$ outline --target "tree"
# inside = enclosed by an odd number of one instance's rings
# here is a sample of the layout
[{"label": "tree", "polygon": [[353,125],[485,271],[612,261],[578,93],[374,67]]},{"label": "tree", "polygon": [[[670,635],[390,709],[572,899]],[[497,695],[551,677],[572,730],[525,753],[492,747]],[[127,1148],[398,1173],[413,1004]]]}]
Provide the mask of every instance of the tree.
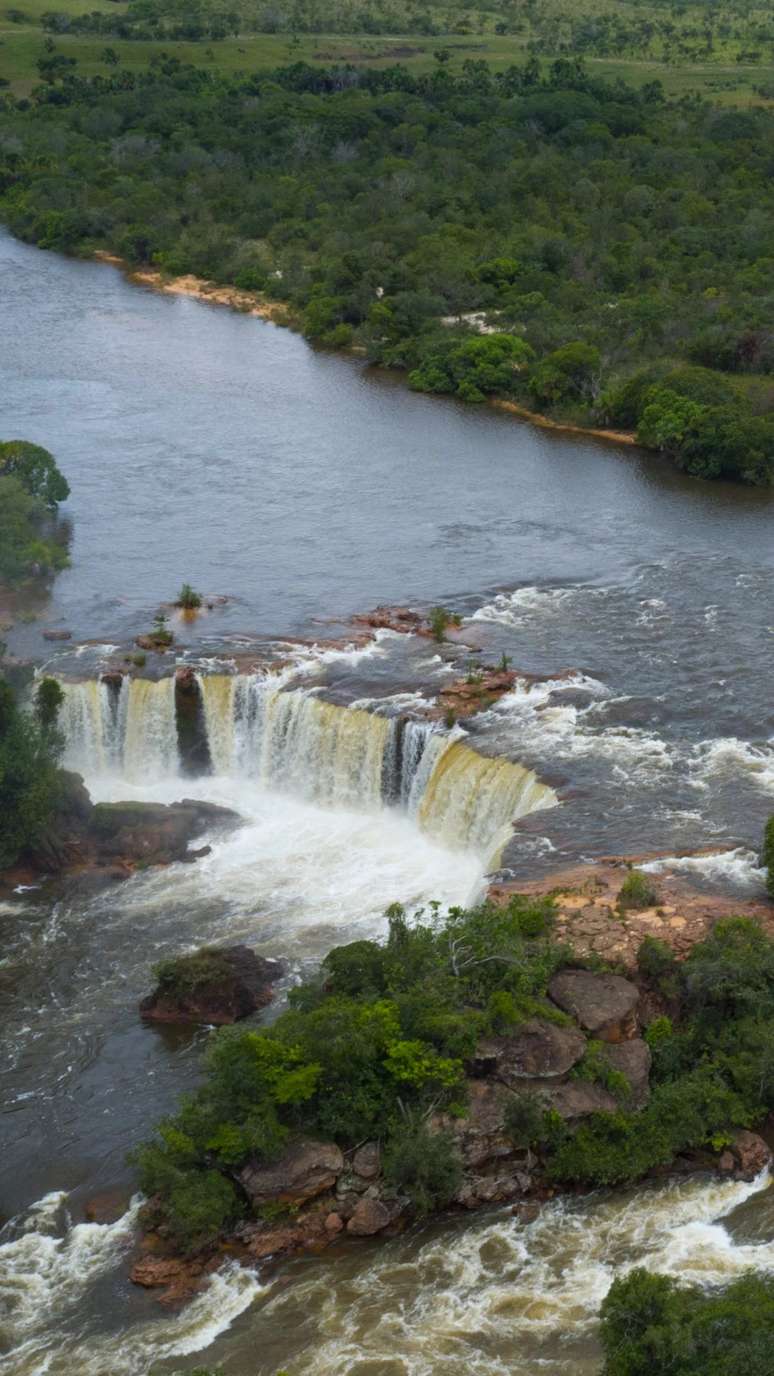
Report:
[{"label": "tree", "polygon": [[672,1376],[769,1376],[774,1338],[774,1281],[770,1276],[746,1274],[719,1291],[682,1286],[673,1279],[638,1269],[615,1281],[601,1307],[601,1339],[606,1358],[603,1376],[648,1376],[668,1372]]},{"label": "tree", "polygon": [[31,714],[22,711],[7,680],[0,675],[0,868],[14,864],[26,847],[33,845],[40,837],[50,817],[59,792],[60,782],[57,766],[58,738],[50,726],[50,715],[45,727],[40,725]]},{"label": "tree", "polygon": [[52,454],[44,448],[23,440],[0,441],[0,474],[15,478],[31,496],[38,499],[51,509],[70,495],[69,485],[57,466]]},{"label": "tree", "polygon": [[0,579],[16,582],[29,577],[63,568],[68,563],[66,550],[57,541],[43,538],[40,532],[46,521],[46,509],[39,499],[31,496],[16,478],[0,475]]}]

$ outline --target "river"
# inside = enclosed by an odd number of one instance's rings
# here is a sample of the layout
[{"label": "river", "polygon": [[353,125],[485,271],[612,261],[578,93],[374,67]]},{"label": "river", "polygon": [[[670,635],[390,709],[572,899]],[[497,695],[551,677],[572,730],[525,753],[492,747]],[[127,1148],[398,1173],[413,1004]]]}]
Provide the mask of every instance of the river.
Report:
[{"label": "river", "polygon": [[[115,268],[50,256],[0,235],[0,434],[36,440],[53,450],[73,489],[62,515],[70,530],[71,567],[57,579],[49,601],[11,633],[11,646],[66,677],[95,673],[186,581],[229,602],[177,631],[181,656],[211,677],[208,727],[215,774],[183,781],[168,747],[161,691],[111,755],[91,708],[98,686],[74,688],[67,749],[97,797],[207,797],[238,808],[246,823],[197,865],[141,875],[107,894],[46,904],[27,892],[0,906],[3,1092],[0,1269],[0,1341],[15,1376],[134,1375],[222,1363],[225,1376],[324,1376],[526,1376],[597,1371],[593,1314],[613,1275],[636,1263],[717,1280],[751,1264],[774,1267],[774,1211],[766,1188],[693,1181],[551,1206],[531,1225],[503,1210],[441,1223],[380,1246],[348,1246],[288,1265],[271,1277],[226,1271],[184,1312],[166,1313],[124,1278],[132,1215],[110,1226],[82,1222],[85,1199],[129,1180],[124,1155],[194,1079],[204,1036],[141,1028],[135,1010],[158,957],[209,940],[241,939],[288,960],[292,980],[336,941],[380,930],[387,902],[467,901],[495,862],[516,876],[548,871],[587,855],[719,844],[725,853],[697,864],[703,883],[748,894],[761,890],[754,849],[774,799],[771,679],[774,496],[760,491],[688,480],[640,451],[540,432],[497,412],[410,394],[401,383],[256,319],[129,285]],[[385,807],[369,781],[393,713],[439,687],[450,667],[429,643],[384,634],[369,646],[314,647],[358,610],[390,601],[455,607],[472,642],[544,681],[522,684],[476,722],[465,742],[466,816],[453,815],[429,769],[408,780],[402,805]],[[230,655],[258,645],[291,662],[293,731],[262,728],[261,768],[243,767],[235,703],[252,685],[230,679]],[[525,820],[496,860],[492,849],[504,808]],[[41,630],[66,626],[89,649],[51,648]],[[494,774],[479,762],[493,756],[517,763],[522,774]],[[347,715],[346,737],[324,702]]]}]

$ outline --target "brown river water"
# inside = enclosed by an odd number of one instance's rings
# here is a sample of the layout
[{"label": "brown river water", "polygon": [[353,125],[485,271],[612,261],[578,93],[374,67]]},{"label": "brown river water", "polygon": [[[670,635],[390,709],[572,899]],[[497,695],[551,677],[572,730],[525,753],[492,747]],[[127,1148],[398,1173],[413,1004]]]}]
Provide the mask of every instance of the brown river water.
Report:
[{"label": "brown river water", "polygon": [[[502,1209],[441,1221],[384,1244],[345,1244],[264,1275],[226,1268],[189,1307],[168,1313],[126,1281],[133,1209],[114,1225],[83,1223],[84,1202],[98,1190],[132,1185],[124,1154],[194,1081],[205,1036],[141,1028],[135,1009],[160,956],[212,940],[243,940],[288,960],[293,980],[336,942],[380,931],[388,902],[466,901],[494,865],[526,877],[595,854],[718,844],[723,854],[693,863],[700,883],[746,895],[761,892],[755,849],[774,798],[774,718],[770,685],[774,628],[774,496],[733,486],[690,481],[640,451],[537,431],[502,414],[410,394],[403,385],[256,319],[130,286],[114,268],[62,260],[0,236],[0,435],[26,437],[53,449],[73,488],[65,510],[72,561],[38,615],[13,631],[10,646],[70,681],[65,717],[69,762],[82,769],[95,797],[206,797],[235,807],[246,821],[200,864],[143,874],[102,896],[46,902],[33,890],[0,904],[0,1219],[0,1352],[11,1376],[136,1376],[219,1364],[231,1376],[528,1376],[598,1371],[594,1314],[613,1277],[638,1263],[711,1284],[753,1265],[774,1269],[774,1201],[765,1179],[748,1186],[699,1179],[551,1204],[529,1225]],[[370,646],[315,647],[354,612],[381,601],[452,605],[479,646],[546,681],[520,685],[454,743],[416,729],[385,794],[392,724],[440,687],[451,669],[433,645],[383,634]],[[137,689],[112,716],[96,679],[115,647],[142,630],[184,580],[231,601],[181,632],[180,658],[202,673],[213,774],[181,779],[167,688]],[[254,677],[234,673],[233,654],[258,644],[291,663],[279,698]],[[72,629],[73,646],[52,647],[42,628]],[[516,768],[491,770],[492,756]]]}]

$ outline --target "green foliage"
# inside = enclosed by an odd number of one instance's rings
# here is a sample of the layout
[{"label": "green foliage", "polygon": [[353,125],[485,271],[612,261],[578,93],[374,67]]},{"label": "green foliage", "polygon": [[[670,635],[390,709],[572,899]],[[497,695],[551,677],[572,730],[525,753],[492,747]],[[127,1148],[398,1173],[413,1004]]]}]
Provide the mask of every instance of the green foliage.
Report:
[{"label": "green foliage", "polygon": [[177,598],[176,605],[185,610],[195,610],[201,607],[202,603],[202,595],[195,591],[189,583],[185,582],[182,586]]},{"label": "green foliage", "polygon": [[59,712],[64,700],[64,692],[59,682],[55,679],[45,676],[39,683],[35,692],[34,703],[36,717],[42,732],[52,732],[56,727]]},{"label": "green foliage", "polygon": [[771,1370],[771,1353],[774,1340],[774,1280],[768,1275],[745,1274],[720,1290],[682,1286],[672,1278],[637,1269],[615,1280],[602,1305],[600,1334],[605,1357],[603,1376],[651,1376],[658,1371],[680,1376],[766,1376]]},{"label": "green foliage", "polygon": [[[318,976],[292,992],[289,1009],[265,1030],[228,1027],[213,1035],[206,1059],[206,1078],[200,1089],[137,1155],[143,1186],[157,1197],[160,1216],[174,1227],[180,1176],[193,1175],[196,1198],[201,1190],[200,1175],[216,1164],[228,1172],[247,1159],[272,1160],[294,1134],[305,1133],[353,1146],[369,1137],[394,1143],[387,1155],[395,1187],[408,1191],[421,1210],[454,1194],[459,1164],[444,1136],[425,1137],[424,1117],[439,1107],[458,1112],[464,1099],[463,1059],[472,1052],[499,993],[523,1016],[545,1005],[546,986],[564,954],[550,942],[551,904],[515,897],[504,909],[485,904],[471,910],[453,909],[443,918],[436,905],[410,923],[399,904],[390,909],[386,943],[359,941],[330,951]],[[211,976],[216,953],[206,950],[180,960],[162,963],[155,973],[173,991],[187,991]],[[99,805],[107,810],[104,826],[120,824],[120,805]],[[193,1237],[192,1225],[183,1219],[181,1236]]]},{"label": "green foliage", "polygon": [[460,1156],[452,1135],[447,1132],[433,1132],[422,1121],[410,1121],[399,1128],[386,1144],[383,1159],[384,1178],[396,1191],[409,1197],[417,1214],[421,1217],[449,1204],[459,1189],[462,1181],[462,1168]]},{"label": "green foliage", "polygon": [[601,1041],[589,1039],[583,1056],[573,1069],[571,1073],[572,1078],[581,1079],[600,1084],[615,1098],[624,1103],[631,1097],[631,1087],[627,1078],[622,1072],[615,1070],[605,1055],[605,1047]]},{"label": "green foliage", "polygon": [[658,901],[658,894],[650,878],[641,871],[632,868],[627,875],[618,893],[617,904],[620,911],[639,910],[654,906]]},{"label": "green foliage", "polygon": [[47,535],[48,524],[46,507],[40,499],[29,494],[17,478],[0,474],[0,580],[15,582],[35,576],[56,572],[68,564],[67,553],[63,546]]},{"label": "green foliage", "polygon": [[59,470],[53,457],[46,449],[23,440],[0,441],[0,474],[16,479],[30,496],[39,500],[45,507],[53,509],[60,502],[66,500],[70,493],[69,485]]},{"label": "green foliage", "polygon": [[[771,263],[774,259],[773,113],[763,108],[735,111],[688,100],[666,101],[657,82],[633,90],[586,70],[576,54],[618,47],[626,22],[567,14],[561,30],[533,4],[523,16],[501,13],[496,22],[539,30],[540,52],[572,41],[576,55],[540,65],[534,54],[497,72],[444,46],[432,71],[400,66],[314,67],[298,62],[273,72],[232,50],[233,75],[187,66],[166,50],[147,64],[124,43],[91,80],[69,67],[69,55],[53,52],[41,58],[43,79],[26,102],[5,101],[0,116],[0,214],[16,235],[47,248],[82,254],[109,248],[136,262],[268,292],[286,304],[312,340],[359,349],[370,363],[407,370],[412,386],[475,402],[496,393],[596,423],[608,417],[631,426],[690,474],[770,484],[774,470],[771,409],[765,389],[747,393],[745,377],[772,374]],[[178,0],[135,0],[81,17],[62,11],[46,17],[51,32],[82,32],[162,39],[182,29],[193,43],[230,19],[205,3],[183,13]],[[292,9],[295,29],[366,22],[373,34],[396,22],[446,25],[447,15],[399,8]],[[272,11],[272,29],[287,27],[290,11]]]},{"label": "green foliage", "polygon": [[768,819],[765,827],[761,857],[761,866],[766,869],[766,883],[769,896],[774,898],[774,815]]},{"label": "green foliage", "polygon": [[527,1092],[509,1096],[503,1115],[504,1130],[515,1146],[530,1150],[546,1137],[546,1114],[543,1104],[537,1095]]},{"label": "green foliage", "polygon": [[443,643],[446,638],[446,632],[450,626],[460,626],[462,617],[442,606],[436,606],[431,609],[428,620],[433,637],[438,643]]},{"label": "green foliage", "polygon": [[52,701],[46,701],[46,720],[42,724],[36,717],[21,710],[7,681],[0,675],[0,867],[9,866],[17,860],[26,847],[33,846],[41,839],[61,791],[61,779],[56,763],[61,742],[55,729],[55,712]]},{"label": "green foliage", "polygon": [[232,968],[223,953],[216,948],[204,947],[188,955],[163,960],[154,967],[154,973],[163,994],[175,998],[188,997],[207,985],[231,981],[233,977]]},{"label": "green foliage", "polygon": [[674,997],[678,989],[677,961],[671,947],[657,938],[646,936],[637,951],[637,963],[640,974],[651,986],[666,997]]}]

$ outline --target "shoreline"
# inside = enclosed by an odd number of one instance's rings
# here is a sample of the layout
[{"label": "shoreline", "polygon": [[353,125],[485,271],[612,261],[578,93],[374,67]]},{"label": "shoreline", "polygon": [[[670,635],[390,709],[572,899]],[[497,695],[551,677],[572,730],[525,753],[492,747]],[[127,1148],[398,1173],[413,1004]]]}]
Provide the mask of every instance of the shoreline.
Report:
[{"label": "shoreline", "polygon": [[[294,315],[290,307],[280,301],[262,300],[255,293],[188,274],[169,278],[159,270],[148,268],[134,269],[126,260],[106,250],[97,250],[93,255],[93,260],[118,268],[129,282],[167,294],[183,296],[213,305],[221,306],[268,321],[283,328],[294,329]],[[638,443],[633,432],[586,426],[569,422],[560,422],[508,399],[491,396],[486,399],[487,405],[510,414],[522,421],[539,428],[569,435],[585,436],[611,443],[634,446]],[[343,355],[359,356],[359,349],[353,348],[332,350]],[[389,369],[392,374],[402,370]]]}]

